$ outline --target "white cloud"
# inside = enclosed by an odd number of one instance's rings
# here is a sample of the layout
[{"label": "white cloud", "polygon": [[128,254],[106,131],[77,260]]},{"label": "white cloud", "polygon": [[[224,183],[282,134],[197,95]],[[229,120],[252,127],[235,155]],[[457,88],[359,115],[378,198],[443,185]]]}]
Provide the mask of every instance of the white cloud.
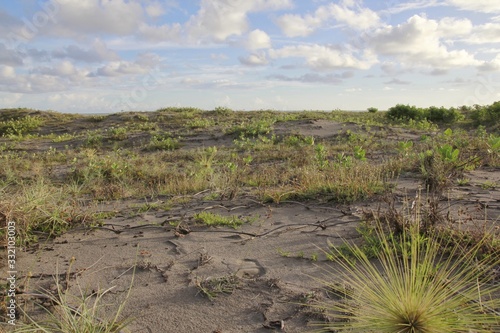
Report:
[{"label": "white cloud", "polygon": [[387,3],[387,8],[378,12],[383,19],[393,14],[401,13],[407,11],[414,11],[420,9],[439,6],[443,4],[438,0],[415,0],[410,2],[406,2],[394,1]]},{"label": "white cloud", "polygon": [[177,23],[170,25],[166,24],[158,26],[155,26],[144,23],[141,23],[139,27],[137,35],[137,39],[142,40],[146,40],[150,42],[174,41],[178,42],[181,41],[181,36],[182,28],[181,24]]},{"label": "white cloud", "polygon": [[98,39],[92,45],[89,49],[84,49],[79,46],[75,45],[70,45],[62,49],[56,50],[52,52],[52,55],[57,58],[67,58],[90,63],[97,62],[113,60],[115,61],[120,59],[119,55],[115,52],[111,50],[107,47],[105,43]]},{"label": "white cloud", "polygon": [[355,30],[366,30],[380,25],[380,19],[377,13],[368,8],[364,8],[356,4],[356,1],[344,1],[340,4],[331,4],[318,7],[314,13],[302,16],[293,14],[286,14],[278,18],[276,22],[286,36],[290,37],[307,36],[331,20],[335,20],[339,24],[343,25]]},{"label": "white cloud", "polygon": [[18,102],[23,96],[23,94],[19,93],[12,93],[8,94],[1,94],[4,96],[0,96],[0,105],[3,107],[11,107],[16,106]]},{"label": "white cloud", "polygon": [[78,72],[77,71],[73,64],[69,61],[65,61],[61,62],[55,66],[51,68],[47,67],[42,67],[35,70],[35,72],[47,75],[64,77],[65,76],[71,76]]},{"label": "white cloud", "polygon": [[357,10],[353,10],[347,7],[334,4],[330,4],[326,10],[325,16],[327,17],[329,13],[331,17],[335,18],[338,22],[346,24],[349,27],[355,30],[364,30],[372,28],[380,25],[379,17],[376,13],[371,10],[367,8],[357,8]]},{"label": "white cloud", "polygon": [[345,74],[337,75],[339,74],[329,74],[323,75],[316,73],[307,73],[297,77],[290,77],[285,75],[281,75],[281,74],[269,76],[268,78],[283,81],[291,82],[314,83],[318,83],[331,85],[334,84],[338,84],[342,83],[345,78]]},{"label": "white cloud", "polygon": [[498,55],[493,59],[489,61],[484,62],[484,64],[480,66],[480,70],[489,72],[494,71],[500,71],[500,54],[496,54]]},{"label": "white cloud", "polygon": [[0,43],[0,64],[8,65],[13,66],[19,66],[23,64],[23,59],[20,53],[15,50],[8,48],[2,43]]},{"label": "white cloud", "polygon": [[287,46],[280,49],[272,49],[268,52],[271,58],[287,58],[292,57],[305,58],[307,65],[314,69],[338,69],[342,68],[367,69],[377,62],[376,58],[368,50],[364,55],[364,59],[359,59],[349,52],[343,52],[340,50],[335,48],[317,44],[307,45]]},{"label": "white cloud", "polygon": [[146,5],[145,10],[147,14],[151,17],[158,17],[163,15],[164,13],[165,15],[165,9],[161,3],[156,1],[155,1],[148,5]]},{"label": "white cloud", "polygon": [[301,37],[310,35],[313,32],[321,25],[321,21],[313,16],[309,15],[302,17],[299,15],[289,14],[285,14],[277,19],[277,24],[285,35],[289,37]]},{"label": "white cloud", "polygon": [[467,42],[475,44],[486,44],[490,43],[492,44],[496,43],[500,43],[500,23],[487,23],[485,24],[476,26],[472,29],[472,33],[466,40]]},{"label": "white cloud", "polygon": [[209,55],[212,60],[223,61],[228,59],[228,56],[226,54],[222,53],[213,53]]},{"label": "white cloud", "polygon": [[440,36],[447,37],[466,36],[470,34],[473,28],[472,22],[468,19],[460,19],[448,17],[445,17],[438,21],[438,25],[437,29]]},{"label": "white cloud", "polygon": [[244,43],[245,47],[251,50],[254,50],[266,48],[270,48],[271,46],[271,40],[268,34],[265,32],[259,29],[255,29],[249,33],[246,42]]},{"label": "white cloud", "polygon": [[[50,95],[45,99],[50,103],[49,106],[56,105],[58,109],[66,111],[75,110],[81,112],[82,109],[88,110],[103,111],[108,111],[105,105],[109,105],[108,97],[109,99],[109,93],[96,91],[86,91],[82,92],[69,92],[53,94]],[[118,110],[108,110],[115,112]]]},{"label": "white cloud", "polygon": [[497,0],[448,0],[447,3],[460,9],[465,10],[475,11],[489,13],[500,13],[500,5]]},{"label": "white cloud", "polygon": [[144,10],[139,0],[134,0],[127,1],[123,0],[104,1],[102,0],[56,0],[59,5],[58,12],[56,16],[56,24],[52,27],[47,27],[51,33],[63,36],[78,36],[82,34],[95,33],[102,33],[120,35],[126,35],[134,33],[143,19]]},{"label": "white cloud", "polygon": [[253,53],[246,57],[240,57],[239,60],[242,64],[249,66],[261,66],[266,65],[268,64],[268,60],[265,53],[261,52],[263,53]]},{"label": "white cloud", "polygon": [[249,25],[247,19],[247,14],[251,12],[287,8],[291,6],[291,0],[255,0],[251,1],[245,0],[202,0],[200,9],[197,14],[191,17],[186,26],[189,36],[195,39],[203,38],[207,37],[219,42],[226,40],[230,36],[235,35],[239,36],[245,33],[248,29]]},{"label": "white cloud", "polygon": [[100,67],[93,73],[88,76],[100,76],[113,77],[125,75],[136,75],[145,74],[149,72],[156,66],[160,63],[160,58],[156,54],[148,53],[140,54],[134,62],[124,61],[116,61],[110,62],[105,65]]},{"label": "white cloud", "polygon": [[0,77],[9,79],[10,78],[15,78],[16,75],[15,68],[10,66],[0,66]]},{"label": "white cloud", "polygon": [[405,23],[395,26],[388,26],[378,29],[372,34],[366,36],[366,41],[378,54],[394,56],[398,58],[402,64],[408,67],[421,67],[448,68],[475,65],[479,65],[480,61],[476,60],[473,55],[464,50],[448,50],[441,41],[442,37],[450,36],[449,27],[456,24],[447,19],[440,22],[428,19],[424,16],[414,15]]}]

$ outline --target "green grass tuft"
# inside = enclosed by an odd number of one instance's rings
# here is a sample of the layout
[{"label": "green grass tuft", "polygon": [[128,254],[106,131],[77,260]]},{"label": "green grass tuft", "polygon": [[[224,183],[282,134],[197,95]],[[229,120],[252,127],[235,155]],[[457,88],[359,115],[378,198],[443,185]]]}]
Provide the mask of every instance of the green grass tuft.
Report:
[{"label": "green grass tuft", "polygon": [[[379,225],[377,232],[381,248],[377,261],[371,260],[362,248],[353,244],[347,245],[354,258],[345,254],[345,251],[338,250],[333,258],[336,265],[322,282],[330,290],[334,290],[338,280],[348,284],[354,291],[347,297],[339,292],[337,300],[331,303],[319,303],[315,306],[328,312],[333,321],[326,324],[319,324],[328,332],[443,333],[468,332],[497,332],[500,328],[500,318],[497,310],[500,306],[500,300],[494,294],[500,290],[500,286],[494,280],[494,270],[500,262],[500,257],[498,253],[485,256],[480,256],[481,242],[470,248],[464,248],[457,244],[443,244],[443,240],[434,235],[423,237],[417,227],[418,223],[400,236],[387,236]],[[442,251],[443,247],[450,251]]]}]

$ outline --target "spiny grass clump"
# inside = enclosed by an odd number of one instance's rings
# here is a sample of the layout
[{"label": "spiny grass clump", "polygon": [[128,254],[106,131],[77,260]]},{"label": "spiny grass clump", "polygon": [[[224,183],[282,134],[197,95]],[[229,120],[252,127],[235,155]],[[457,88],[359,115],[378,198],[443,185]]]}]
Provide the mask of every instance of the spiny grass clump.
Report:
[{"label": "spiny grass clump", "polygon": [[[338,250],[334,259],[335,265],[322,282],[329,291],[337,295],[337,299],[332,303],[318,303],[314,306],[326,310],[333,321],[322,325],[323,331],[348,332],[426,333],[487,332],[498,332],[500,328],[500,317],[498,312],[500,301],[497,294],[500,290],[500,286],[494,281],[496,276],[495,270],[500,263],[499,252],[485,255],[481,252],[482,241],[471,247],[464,248],[458,243],[450,244],[435,234],[421,235],[417,222],[400,235],[386,234],[379,225],[376,232],[381,246],[377,260],[371,260],[362,248],[353,244],[348,245],[351,255],[346,255],[345,251]],[[347,295],[337,290],[338,280],[349,285],[353,291]]]}]

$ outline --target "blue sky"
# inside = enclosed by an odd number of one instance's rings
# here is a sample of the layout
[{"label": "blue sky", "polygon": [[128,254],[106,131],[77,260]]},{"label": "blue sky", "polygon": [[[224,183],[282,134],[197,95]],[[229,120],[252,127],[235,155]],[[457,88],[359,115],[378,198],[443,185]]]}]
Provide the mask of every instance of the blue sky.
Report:
[{"label": "blue sky", "polygon": [[27,107],[65,112],[117,112],[123,110],[153,110],[168,106],[192,106],[204,109],[225,106],[238,110],[274,109],[279,110],[364,110],[369,107],[384,109],[399,103],[421,106],[454,106],[492,103],[500,98],[500,3],[496,0],[330,1],[316,0],[19,0],[0,3],[0,107]]}]

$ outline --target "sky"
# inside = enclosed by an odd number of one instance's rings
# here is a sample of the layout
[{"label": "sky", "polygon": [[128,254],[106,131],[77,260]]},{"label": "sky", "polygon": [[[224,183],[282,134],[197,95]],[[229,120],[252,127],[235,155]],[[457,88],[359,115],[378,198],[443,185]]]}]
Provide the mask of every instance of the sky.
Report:
[{"label": "sky", "polygon": [[105,113],[135,110],[149,111],[165,107],[194,107],[210,110],[220,106],[238,110],[363,110],[374,107],[384,110],[397,104],[408,104],[422,107],[437,106],[485,105],[500,100],[500,0],[425,0],[403,1],[344,0],[336,1],[313,0],[4,0],[0,4],[0,108],[22,107],[76,113]]}]

